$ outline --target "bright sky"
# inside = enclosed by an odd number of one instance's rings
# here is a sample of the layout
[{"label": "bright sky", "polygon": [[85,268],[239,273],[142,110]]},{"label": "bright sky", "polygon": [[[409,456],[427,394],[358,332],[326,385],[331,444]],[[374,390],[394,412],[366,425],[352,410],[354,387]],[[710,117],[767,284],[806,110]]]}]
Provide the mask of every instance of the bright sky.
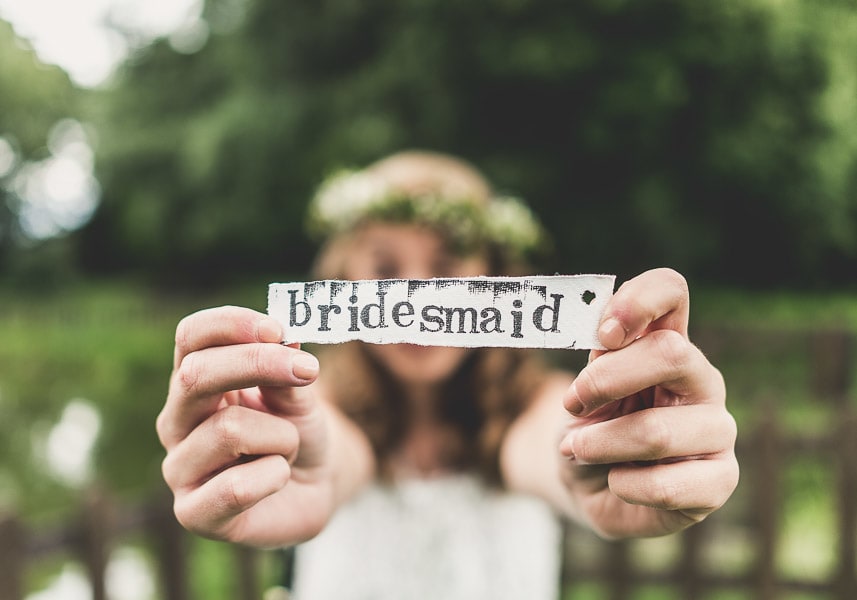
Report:
[{"label": "bright sky", "polygon": [[158,37],[177,33],[197,31],[199,41],[202,0],[0,0],[0,18],[11,22],[18,36],[28,39],[42,61],[58,65],[67,71],[75,82],[83,86],[95,86],[103,82],[117,65],[126,57],[129,50],[127,41],[107,24],[112,22],[130,30],[141,37],[140,41],[144,43]]},{"label": "bright sky", "polygon": [[[115,69],[135,47],[144,45],[159,37],[167,37],[175,50],[192,53],[204,44],[208,36],[208,28],[201,16],[204,0],[0,0],[0,18],[11,23],[17,35],[29,41],[41,61],[62,67],[75,83],[83,87],[95,87],[106,82]],[[76,229],[89,220],[100,200],[100,188],[93,171],[93,151],[84,127],[75,121],[65,120],[55,124],[46,143],[52,155],[38,162],[21,162],[13,146],[0,130],[0,183],[18,199],[12,203],[23,232],[32,239],[45,239]],[[121,35],[117,27],[131,35]]]}]

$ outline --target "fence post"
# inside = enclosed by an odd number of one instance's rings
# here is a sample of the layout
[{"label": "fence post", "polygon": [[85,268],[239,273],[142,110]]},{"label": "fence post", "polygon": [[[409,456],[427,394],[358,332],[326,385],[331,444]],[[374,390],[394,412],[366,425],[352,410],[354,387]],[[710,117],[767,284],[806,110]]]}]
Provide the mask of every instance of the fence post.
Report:
[{"label": "fence post", "polygon": [[857,417],[853,410],[848,410],[838,432],[836,450],[838,454],[839,472],[839,499],[838,506],[839,516],[838,569],[835,577],[836,597],[845,600],[857,598],[857,574],[855,574],[855,563],[857,559],[857,548],[855,548],[855,532],[857,532],[857,463]]},{"label": "fence post", "polygon": [[159,499],[154,505],[154,528],[155,542],[158,548],[159,566],[165,600],[186,600],[190,598],[188,581],[189,573],[187,562],[188,541],[186,533],[174,516],[171,504],[167,501],[163,501]]},{"label": "fence post", "polygon": [[258,600],[261,596],[257,574],[258,574],[257,563],[258,551],[250,547],[236,544],[234,547],[235,556],[238,569],[238,584],[240,588],[239,592],[236,597],[247,600]]},{"label": "fence post", "polygon": [[14,516],[0,516],[0,600],[21,600],[23,596],[23,587],[22,582],[25,560],[26,543],[24,530],[19,520]]},{"label": "fence post", "polygon": [[844,330],[827,330],[816,332],[811,335],[810,343],[811,347],[812,373],[812,390],[815,395],[833,403],[837,408],[841,408],[848,404],[847,396],[852,379],[853,361],[853,342],[852,335]]},{"label": "fence post", "polygon": [[756,598],[760,600],[774,600],[777,596],[775,562],[780,506],[779,498],[780,494],[779,476],[780,472],[780,446],[779,433],[772,402],[765,402],[763,410],[764,416],[756,432],[756,460],[753,468],[754,496],[757,500],[754,511],[757,516],[758,551],[755,568]]},{"label": "fence post", "polygon": [[834,582],[836,597],[844,600],[857,597],[857,574],[854,567],[857,562],[857,544],[854,539],[857,532],[857,414],[850,397],[853,380],[854,350],[854,336],[846,331],[833,331],[816,334],[814,342],[815,358],[813,373],[816,392],[832,402],[835,417],[840,424],[834,433],[834,457],[838,467],[838,519],[839,523],[838,564]]},{"label": "fence post", "polygon": [[109,557],[109,549],[113,518],[112,508],[106,496],[101,490],[95,489],[89,493],[85,503],[79,542],[79,551],[86,568],[92,587],[92,600],[107,600],[107,596],[105,576]]},{"label": "fence post", "polygon": [[681,538],[682,554],[677,566],[675,576],[681,587],[683,597],[689,600],[696,600],[702,596],[703,588],[699,579],[700,573],[699,565],[701,552],[701,545],[706,535],[705,529],[707,528],[706,520],[682,531]]},{"label": "fence post", "polygon": [[618,540],[609,543],[608,558],[605,564],[611,573],[609,589],[610,589],[609,596],[611,600],[625,600],[630,597],[631,590],[633,589],[632,580],[632,567],[630,557],[630,546],[628,540]]}]

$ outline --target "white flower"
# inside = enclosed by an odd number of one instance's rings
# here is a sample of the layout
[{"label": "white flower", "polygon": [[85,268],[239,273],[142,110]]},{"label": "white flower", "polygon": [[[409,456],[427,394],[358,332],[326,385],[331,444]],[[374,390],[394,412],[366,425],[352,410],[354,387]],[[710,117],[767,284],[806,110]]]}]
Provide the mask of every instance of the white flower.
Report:
[{"label": "white flower", "polygon": [[544,239],[544,232],[529,208],[516,198],[508,197],[494,198],[489,207],[489,213],[486,223],[489,235],[492,239],[524,252],[538,247]]},{"label": "white flower", "polygon": [[473,248],[475,244],[489,242],[507,250],[511,255],[522,257],[545,245],[547,235],[529,208],[518,199],[509,197],[492,198],[486,205],[477,203],[467,196],[454,193],[404,194],[376,175],[365,171],[345,171],[332,176],[324,182],[310,205],[309,224],[315,233],[328,234],[340,232],[349,229],[366,217],[396,220],[406,219],[435,226],[461,248]]},{"label": "white flower", "polygon": [[343,229],[355,223],[370,207],[390,194],[389,187],[382,179],[365,172],[343,172],[326,181],[322,186],[314,202],[315,216],[325,227],[333,227],[337,229]]}]

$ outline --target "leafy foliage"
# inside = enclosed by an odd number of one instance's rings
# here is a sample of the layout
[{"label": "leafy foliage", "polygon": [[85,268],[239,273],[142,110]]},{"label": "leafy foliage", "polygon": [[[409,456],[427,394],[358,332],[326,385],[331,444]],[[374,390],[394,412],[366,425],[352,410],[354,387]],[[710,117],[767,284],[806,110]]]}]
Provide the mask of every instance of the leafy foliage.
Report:
[{"label": "leafy foliage", "polygon": [[[194,56],[175,53],[163,41],[129,63],[118,86],[101,100],[101,176],[105,191],[104,209],[81,240],[88,266],[99,271],[135,267],[152,275],[188,282],[221,281],[235,275],[305,269],[313,252],[302,232],[305,202],[318,180],[336,167],[362,165],[392,150],[422,146],[461,154],[481,166],[502,190],[524,194],[548,221],[559,244],[552,270],[630,273],[665,263],[704,280],[767,284],[836,283],[839,270],[857,263],[857,201],[855,195],[854,103],[855,80],[842,59],[853,54],[857,9],[847,2],[822,6],[805,2],[681,2],[478,0],[466,3],[425,0],[307,3],[273,0],[211,0],[206,11],[214,33],[205,48]],[[843,33],[829,35],[832,20]]]},{"label": "leafy foliage", "polygon": [[[46,66],[39,61],[32,50],[16,35],[9,24],[0,19],[0,141],[3,145],[0,152],[0,163],[9,163],[0,168],[0,272],[18,269],[27,265],[31,258],[30,248],[20,248],[20,229],[17,219],[17,199],[10,189],[17,174],[25,163],[42,159],[47,156],[46,140],[51,129],[60,119],[74,116],[79,108],[80,92],[73,87],[67,75],[59,68]],[[12,157],[4,155],[11,150]],[[44,255],[54,252],[49,249]]]},{"label": "leafy foliage", "polygon": [[[113,285],[98,287],[67,287],[63,294],[43,296],[0,291],[0,306],[4,307],[0,322],[0,361],[4,366],[0,383],[0,451],[4,459],[0,464],[0,481],[5,482],[0,498],[0,510],[17,505],[30,514],[56,510],[73,499],[78,490],[51,472],[47,444],[69,403],[82,402],[95,408],[101,423],[95,453],[95,483],[107,483],[113,491],[145,493],[159,488],[161,450],[154,432],[154,421],[166,391],[174,327],[181,315],[191,310],[177,298],[156,298],[139,289]],[[76,438],[52,440],[65,446],[67,454],[79,453]]]},{"label": "leafy foliage", "polygon": [[73,113],[76,102],[73,88],[67,76],[61,69],[40,63],[33,52],[23,41],[16,37],[10,25],[0,20],[0,89],[4,90],[0,98],[0,131],[5,136],[12,134],[17,149],[24,158],[37,157],[44,151],[45,139],[50,128],[56,121]]}]

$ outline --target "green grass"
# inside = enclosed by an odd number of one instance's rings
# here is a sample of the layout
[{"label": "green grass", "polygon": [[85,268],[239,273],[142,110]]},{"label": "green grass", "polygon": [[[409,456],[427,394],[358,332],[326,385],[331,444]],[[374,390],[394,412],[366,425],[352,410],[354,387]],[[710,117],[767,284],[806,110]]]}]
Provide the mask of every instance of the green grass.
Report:
[{"label": "green grass", "polygon": [[857,292],[802,293],[788,292],[768,292],[727,289],[692,290],[691,299],[692,318],[696,322],[751,326],[765,328],[783,328],[790,329],[842,327],[851,331],[857,331]]},{"label": "green grass", "polygon": [[101,413],[102,425],[98,451],[98,474],[111,488],[136,490],[151,484],[158,469],[153,462],[155,447],[151,425],[165,394],[177,307],[133,289],[92,287],[46,298],[16,296],[6,290],[0,298],[3,309],[0,319],[0,363],[4,366],[0,379],[0,441],[5,447],[3,471],[19,477],[26,497],[25,508],[31,511],[50,510],[52,500],[62,501],[56,485],[44,476],[44,466],[30,450],[35,439],[48,432],[69,402],[76,399],[94,406]]}]

